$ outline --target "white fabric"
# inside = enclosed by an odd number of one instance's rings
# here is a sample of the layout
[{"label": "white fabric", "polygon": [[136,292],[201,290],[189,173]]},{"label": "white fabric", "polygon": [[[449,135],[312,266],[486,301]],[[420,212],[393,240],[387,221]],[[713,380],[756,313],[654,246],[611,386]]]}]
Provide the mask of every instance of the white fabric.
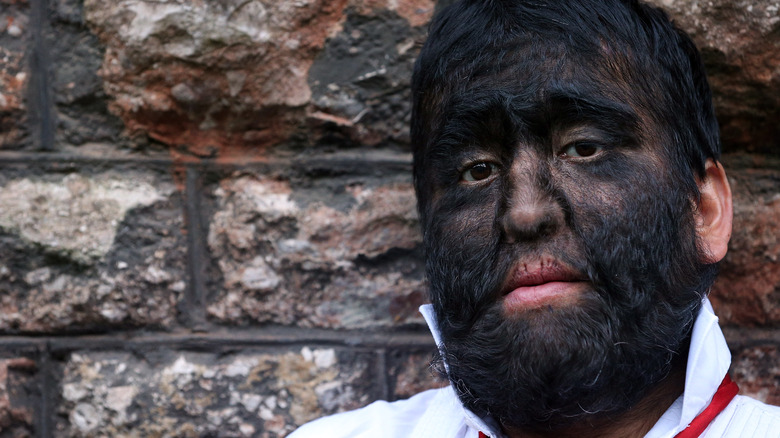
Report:
[{"label": "white fabric", "polygon": [[[294,432],[290,438],[332,438],[477,438],[480,431],[494,438],[504,437],[492,420],[480,418],[461,404],[451,387],[425,391],[408,399],[390,403],[383,401],[375,402],[364,408],[319,419],[305,425]],[[671,438],[681,431],[707,406],[729,368],[731,356],[709,301],[705,301],[694,325],[687,367],[684,394],[673,403],[644,438]],[[770,406],[748,397],[737,396],[709,426],[702,437],[753,438],[780,438],[780,407]],[[442,345],[435,317],[429,304],[419,308],[430,328],[437,345]]]}]

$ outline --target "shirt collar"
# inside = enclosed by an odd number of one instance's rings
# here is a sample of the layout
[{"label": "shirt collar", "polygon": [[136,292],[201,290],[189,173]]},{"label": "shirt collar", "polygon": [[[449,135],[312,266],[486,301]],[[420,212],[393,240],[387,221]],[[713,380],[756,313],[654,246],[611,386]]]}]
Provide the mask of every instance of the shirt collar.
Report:
[{"label": "shirt collar", "polygon": [[[467,424],[472,428],[485,433],[492,437],[503,437],[503,433],[500,432],[500,428],[492,418],[484,418],[480,417],[470,410],[461,404],[464,418]],[[420,305],[419,310],[427,323],[436,344],[441,351],[443,344],[435,313],[431,304]],[[446,373],[449,373],[449,367],[445,359],[444,364]]]},{"label": "shirt collar", "polygon": [[[647,437],[663,437],[672,436],[683,429],[707,406],[729,368],[731,360],[731,355],[709,300],[705,297],[692,331],[691,344],[688,357],[684,393],[663,415],[647,435]],[[473,428],[494,437],[503,436],[494,420],[481,418],[462,405],[465,421]],[[432,304],[426,304],[420,307],[420,311],[429,327],[435,342],[440,349],[443,344]],[[449,371],[445,360],[445,370]]]},{"label": "shirt collar", "polygon": [[723,333],[718,324],[718,320],[709,300],[705,298],[693,327],[690,348],[688,356],[684,393],[662,416],[646,437],[670,437],[681,431],[700,413],[707,407],[729,369],[731,362],[731,355]]}]

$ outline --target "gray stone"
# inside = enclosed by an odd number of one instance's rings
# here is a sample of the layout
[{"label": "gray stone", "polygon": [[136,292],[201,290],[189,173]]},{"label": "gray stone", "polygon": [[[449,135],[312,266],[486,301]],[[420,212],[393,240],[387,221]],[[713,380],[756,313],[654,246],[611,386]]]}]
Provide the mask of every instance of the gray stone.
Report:
[{"label": "gray stone", "polygon": [[182,222],[179,194],[169,176],[146,170],[101,171],[93,173],[86,167],[80,173],[42,174],[23,166],[7,166],[0,177],[0,202],[4,206],[0,214],[0,331],[39,332],[146,325],[155,326],[170,326],[176,322],[176,307],[184,289],[184,256],[186,248],[182,233]]},{"label": "gray stone", "polygon": [[420,239],[413,190],[406,174],[397,182],[380,183],[365,177],[324,179],[309,187],[294,188],[286,179],[241,172],[224,179],[214,191],[215,209],[210,221],[208,244],[222,277],[222,282],[213,285],[215,299],[208,307],[208,313],[216,322],[228,324],[278,323],[312,327],[362,328],[419,324],[422,320],[416,308],[423,300],[422,266],[419,257]]},{"label": "gray stone", "polygon": [[31,178],[20,178],[7,181],[0,192],[0,202],[3,206],[0,216],[0,226],[7,232],[15,234],[31,245],[37,245],[45,249],[62,253],[77,262],[88,264],[105,256],[112,247],[120,222],[131,209],[149,206],[170,196],[174,190],[172,184],[162,189],[154,186],[154,178],[131,180],[119,174],[103,174],[91,179],[79,174],[73,173],[62,178],[49,182]]},{"label": "gray stone", "polygon": [[328,39],[326,45],[310,69],[309,80],[312,90],[312,101],[316,110],[308,115],[316,132],[338,132],[347,140],[361,146],[383,144],[409,144],[408,129],[411,97],[409,89],[412,69],[418,50],[424,39],[426,28],[411,26],[420,23],[419,18],[429,17],[433,7],[420,2],[415,10],[424,12],[410,20],[398,15],[401,11],[392,12],[366,1],[354,9],[348,9],[342,31]]},{"label": "gray stone", "polygon": [[291,350],[262,351],[250,349],[234,354],[197,353],[168,351],[131,355],[122,351],[94,352],[80,352],[69,355],[63,366],[55,437],[94,436],[162,436],[282,437],[304,423],[320,416],[360,407],[375,399],[377,395],[371,384],[374,359],[372,355],[331,348],[305,347]]},{"label": "gray stone", "polygon": [[56,139],[59,149],[70,149],[84,145],[100,144],[108,150],[114,150],[121,146],[141,147],[149,143],[142,138],[137,138],[133,141],[122,135],[124,127],[121,121],[109,112],[108,106],[109,101],[104,91],[103,82],[99,75],[104,49],[100,45],[96,36],[90,32],[83,20],[83,6],[80,0],[55,0],[50,3],[49,19],[44,29],[44,35],[53,67],[50,74],[56,115]]}]

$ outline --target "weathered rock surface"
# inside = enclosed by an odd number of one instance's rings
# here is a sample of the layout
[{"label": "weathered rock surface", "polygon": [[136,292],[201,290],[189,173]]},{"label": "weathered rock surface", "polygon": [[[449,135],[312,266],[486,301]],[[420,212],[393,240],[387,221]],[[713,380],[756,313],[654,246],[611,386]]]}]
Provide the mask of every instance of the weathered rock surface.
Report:
[{"label": "weathered rock surface", "polygon": [[[120,141],[118,120],[105,113],[104,91],[111,98],[111,108],[138,142],[146,135],[173,148],[204,156],[258,153],[287,142],[308,145],[325,144],[355,147],[382,144],[406,146],[409,109],[408,81],[411,67],[434,9],[433,0],[360,0],[275,2],[257,0],[204,3],[86,0],[82,20],[80,4],[74,0],[59,0],[53,4],[51,32],[54,89],[58,106],[59,140],[70,145],[94,141]],[[780,28],[779,6],[772,0],[739,1],[651,0],[667,10],[682,28],[691,34],[703,53],[713,86],[726,149],[771,153],[778,144],[780,52],[775,36]],[[102,81],[95,75],[99,61]],[[84,21],[95,34],[84,32]]]},{"label": "weathered rock surface", "polygon": [[108,97],[104,91],[104,82],[98,74],[104,55],[104,51],[96,36],[89,31],[84,20],[82,0],[56,0],[49,2],[50,8],[44,34],[45,42],[49,50],[53,67],[50,72],[50,80],[54,105],[55,130],[57,146],[61,149],[93,143],[109,143],[114,149],[118,146],[132,146],[137,148],[146,144],[144,136],[138,136],[132,141],[122,135],[124,126],[120,120],[108,111]]},{"label": "weathered rock surface", "polygon": [[274,2],[265,0],[187,3],[170,0],[155,2],[86,0],[84,7],[86,21],[106,48],[101,70],[105,91],[112,97],[111,110],[120,117],[131,134],[139,132],[170,146],[201,156],[223,156],[258,153],[289,138],[295,131],[309,143],[333,143],[334,137],[356,145],[407,142],[409,76],[416,52],[434,8],[433,0],[373,1],[340,1],[304,0],[292,2]]},{"label": "weathered rock surface", "polygon": [[780,144],[780,53],[780,4],[775,0],[649,0],[653,3],[666,9],[683,30],[690,34],[702,53],[714,93],[716,110],[721,126],[724,149],[730,151],[760,152],[776,155]]},{"label": "weathered rock surface", "polygon": [[30,49],[32,37],[29,22],[30,11],[27,1],[2,1],[0,5],[0,134],[0,149],[20,149],[30,144],[28,121],[28,111],[27,92],[31,74],[29,62],[31,56]]},{"label": "weathered rock surface", "polygon": [[769,404],[780,405],[780,347],[775,344],[764,344],[745,348],[734,355],[731,369],[734,379],[740,387],[740,394],[748,395]]},{"label": "weathered rock surface", "polygon": [[[310,69],[308,81],[312,90],[312,109],[309,114],[310,125],[315,141],[331,143],[337,140],[345,147],[385,145],[406,146],[409,142],[408,131],[411,109],[410,80],[414,62],[427,30],[421,25],[432,15],[433,5],[420,2],[418,6],[406,1],[406,7],[394,12],[384,9],[371,9],[371,1],[347,10],[341,31],[330,38]],[[411,15],[404,10],[416,10]]]},{"label": "weathered rock surface", "polygon": [[411,351],[393,350],[388,355],[388,366],[390,399],[396,400],[408,398],[425,390],[443,387],[448,385],[447,379],[440,376],[433,365],[435,347],[427,350],[417,350]]},{"label": "weathered rock surface", "polygon": [[207,311],[216,322],[232,324],[274,323],[312,327],[355,328],[394,326],[422,322],[416,307],[423,302],[422,266],[419,256],[420,239],[413,192],[408,175],[390,176],[382,180],[360,175],[307,180],[304,187],[290,182],[290,175],[271,175],[241,171],[221,180],[213,192],[215,208],[210,222],[208,245],[215,260],[221,282],[211,285],[214,298]]},{"label": "weathered rock surface", "polygon": [[92,172],[88,169],[48,174],[37,174],[24,167],[6,166],[0,176],[0,280],[0,331],[24,331],[81,330],[126,325],[169,326],[175,322],[175,307],[185,289],[184,256],[186,249],[181,233],[183,224],[179,196],[170,177],[145,170],[104,171]]},{"label": "weathered rock surface", "polygon": [[345,1],[303,0],[292,2],[253,1],[197,2],[123,0],[119,1],[86,0],[85,19],[106,47],[101,73],[106,91],[113,99],[111,108],[123,121],[130,132],[140,131],[159,141],[172,146],[181,145],[197,155],[213,155],[225,147],[266,146],[285,137],[312,95],[306,81],[309,67],[328,35],[336,30]]},{"label": "weathered rock surface", "polygon": [[124,352],[84,352],[71,354],[63,365],[60,392],[61,399],[55,437],[136,436],[185,437],[217,436],[224,437],[283,437],[300,425],[320,416],[363,406],[378,396],[372,385],[375,358],[371,354],[351,352],[332,348],[302,347],[294,350],[260,351],[220,354],[167,351],[132,355]]},{"label": "weathered rock surface", "polygon": [[724,163],[734,196],[734,216],[733,231],[728,253],[721,266],[721,273],[712,292],[713,305],[724,323],[733,325],[750,326],[761,325],[780,326],[780,239],[780,160],[758,156],[735,155],[724,157]]},{"label": "weathered rock surface", "polygon": [[0,358],[0,437],[4,438],[9,437],[34,437],[34,420],[36,413],[37,399],[40,395],[34,380],[37,370],[37,365],[32,359],[25,357]]}]

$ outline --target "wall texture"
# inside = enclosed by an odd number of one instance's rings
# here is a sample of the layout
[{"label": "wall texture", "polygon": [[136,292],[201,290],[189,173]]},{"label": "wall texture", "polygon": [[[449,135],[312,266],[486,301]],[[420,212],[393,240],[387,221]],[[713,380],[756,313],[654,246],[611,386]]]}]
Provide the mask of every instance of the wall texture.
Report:
[{"label": "wall texture", "polygon": [[[281,437],[312,418],[365,405],[378,398],[397,399],[440,384],[427,369],[433,344],[415,308],[426,300],[412,184],[408,138],[410,72],[432,14],[442,5],[429,0],[0,0],[0,437],[225,436]],[[780,31],[780,3],[772,0],[656,0],[695,38],[708,64],[723,132],[724,160],[735,195],[735,228],[731,249],[712,297],[734,351],[734,374],[744,393],[780,404]]]}]

